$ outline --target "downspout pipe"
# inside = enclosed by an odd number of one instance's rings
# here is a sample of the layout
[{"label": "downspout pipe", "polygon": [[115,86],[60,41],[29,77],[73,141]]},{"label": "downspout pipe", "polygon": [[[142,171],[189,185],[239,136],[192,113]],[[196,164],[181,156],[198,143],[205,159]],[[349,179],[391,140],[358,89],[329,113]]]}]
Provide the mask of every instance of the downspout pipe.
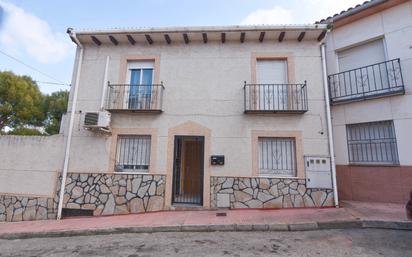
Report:
[{"label": "downspout pipe", "polygon": [[337,209],[339,207],[339,203],[337,187],[336,172],[336,168],[334,147],[331,116],[330,103],[327,74],[326,57],[325,44],[322,42],[321,47],[322,72],[323,78],[324,89],[325,99],[326,112],[327,124],[328,135],[329,147],[329,152],[331,161],[332,177],[332,182],[334,197],[334,204]]},{"label": "downspout pipe", "polygon": [[59,221],[62,217],[63,200],[65,191],[65,187],[67,176],[70,154],[70,150],[72,138],[73,129],[74,125],[74,120],[77,102],[78,91],[80,76],[81,69],[83,56],[83,50],[84,50],[82,45],[76,36],[75,31],[71,28],[67,28],[67,32],[73,42],[78,46],[79,50],[79,56],[78,60],[77,67],[75,82],[72,89],[73,95],[71,107],[71,112],[69,124],[68,133],[65,149],[64,162],[60,189],[58,207],[57,218]]}]

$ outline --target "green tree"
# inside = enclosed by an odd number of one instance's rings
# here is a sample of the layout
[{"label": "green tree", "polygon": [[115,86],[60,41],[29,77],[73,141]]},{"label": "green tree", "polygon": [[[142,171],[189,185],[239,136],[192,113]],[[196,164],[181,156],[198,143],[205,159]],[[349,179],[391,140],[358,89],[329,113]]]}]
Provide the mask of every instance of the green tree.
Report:
[{"label": "green tree", "polygon": [[0,72],[0,131],[4,129],[7,126],[13,129],[29,125],[36,126],[42,126],[45,119],[44,98],[37,85],[29,76],[19,76],[14,74],[13,72],[6,71],[4,72]]},{"label": "green tree", "polygon": [[7,135],[23,135],[32,136],[36,136],[45,135],[38,130],[33,128],[19,127],[8,132]]},{"label": "green tree", "polygon": [[57,92],[53,92],[50,96],[46,96],[45,105],[47,117],[45,124],[45,131],[49,134],[59,134],[60,126],[62,115],[66,112],[68,103],[69,93],[68,91],[59,91]]}]

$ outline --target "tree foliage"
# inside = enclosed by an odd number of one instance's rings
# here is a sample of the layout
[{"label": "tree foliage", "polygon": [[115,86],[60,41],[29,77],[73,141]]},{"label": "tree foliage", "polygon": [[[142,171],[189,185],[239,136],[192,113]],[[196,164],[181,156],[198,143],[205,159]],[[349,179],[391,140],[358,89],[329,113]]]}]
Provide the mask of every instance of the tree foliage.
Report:
[{"label": "tree foliage", "polygon": [[45,105],[47,111],[46,114],[47,118],[45,124],[45,131],[49,134],[55,134],[59,133],[62,115],[66,112],[69,95],[69,91],[60,91],[56,92],[53,92],[50,96],[46,96]]},{"label": "tree foliage", "polygon": [[12,130],[7,133],[9,135],[19,135],[36,136],[43,135],[43,133],[38,130],[33,128],[19,127]]},{"label": "tree foliage", "polygon": [[62,114],[66,112],[69,93],[68,91],[61,91],[55,92],[50,95],[43,95],[40,91],[36,83],[28,76],[20,76],[8,71],[0,72],[0,130],[4,135],[4,129],[6,126],[12,130],[6,134],[23,135],[38,135],[43,134],[35,127],[43,127],[45,132],[49,135],[59,133]]},{"label": "tree foliage", "polygon": [[6,126],[13,128],[25,125],[41,126],[45,118],[44,103],[44,97],[40,91],[36,83],[28,76],[18,76],[11,72],[6,71],[4,72],[0,72],[0,131]]}]

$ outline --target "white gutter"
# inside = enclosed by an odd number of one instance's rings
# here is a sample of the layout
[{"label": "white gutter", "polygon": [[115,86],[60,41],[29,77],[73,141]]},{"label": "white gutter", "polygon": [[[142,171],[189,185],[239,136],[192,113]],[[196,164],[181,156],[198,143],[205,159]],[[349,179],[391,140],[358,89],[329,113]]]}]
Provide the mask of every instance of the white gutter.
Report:
[{"label": "white gutter", "polygon": [[57,219],[60,220],[62,217],[63,200],[65,191],[65,187],[68,169],[69,160],[70,156],[70,149],[74,122],[75,110],[77,102],[78,88],[79,84],[81,67],[83,56],[83,47],[77,38],[75,32],[70,27],[67,31],[72,41],[77,44],[80,49],[75,81],[73,89],[73,97],[72,101],[68,135],[65,150],[64,163],[61,182],[58,207]]},{"label": "white gutter", "polygon": [[327,73],[325,54],[325,43],[321,44],[321,51],[322,67],[323,79],[325,98],[326,111],[327,123],[328,134],[329,148],[329,152],[331,160],[332,177],[332,181],[334,197],[334,201],[335,207],[339,207],[339,203],[337,187],[336,172],[335,156],[334,151],[334,146],[332,130],[331,112],[330,107],[330,103],[328,86]]},{"label": "white gutter", "polygon": [[77,32],[77,35],[100,35],[111,34],[113,35],[118,34],[139,33],[143,34],[148,33],[181,33],[188,32],[186,33],[217,32],[245,32],[268,31],[279,31],[302,30],[323,30],[327,29],[327,24],[311,24],[295,25],[249,25],[227,26],[206,26],[184,27],[165,27],[143,28],[128,29],[88,30],[84,30]]},{"label": "white gutter", "polygon": [[100,110],[104,110],[104,105],[106,94],[107,89],[108,85],[108,70],[109,66],[110,56],[107,56],[106,61],[106,63],[104,73],[103,87],[102,92],[101,102],[100,106]]}]

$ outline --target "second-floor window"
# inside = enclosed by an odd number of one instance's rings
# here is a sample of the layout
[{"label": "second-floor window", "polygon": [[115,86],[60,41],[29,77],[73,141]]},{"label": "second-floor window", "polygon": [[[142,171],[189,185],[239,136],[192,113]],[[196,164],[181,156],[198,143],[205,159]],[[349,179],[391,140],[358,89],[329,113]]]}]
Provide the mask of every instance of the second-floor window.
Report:
[{"label": "second-floor window", "polygon": [[134,62],[128,62],[128,73],[127,75],[130,86],[129,88],[129,92],[126,99],[128,108],[131,109],[150,109],[152,94],[152,89],[154,74],[154,65],[153,61],[138,61]]},{"label": "second-floor window", "polygon": [[257,104],[259,109],[268,110],[288,110],[288,87],[287,85],[288,81],[287,60],[257,60],[256,65],[256,83],[261,86],[258,88],[259,92],[256,92],[257,96]]},{"label": "second-floor window", "polygon": [[337,51],[339,70],[341,72],[346,71],[378,63],[386,61],[383,39],[379,39],[371,42],[365,43],[345,50]]},{"label": "second-floor window", "polygon": [[401,73],[400,63],[399,59],[387,60],[383,38],[369,42],[346,49],[337,51],[339,73],[329,75],[329,83],[332,102],[340,102],[377,97],[377,96],[399,94],[404,92],[403,81]]}]

